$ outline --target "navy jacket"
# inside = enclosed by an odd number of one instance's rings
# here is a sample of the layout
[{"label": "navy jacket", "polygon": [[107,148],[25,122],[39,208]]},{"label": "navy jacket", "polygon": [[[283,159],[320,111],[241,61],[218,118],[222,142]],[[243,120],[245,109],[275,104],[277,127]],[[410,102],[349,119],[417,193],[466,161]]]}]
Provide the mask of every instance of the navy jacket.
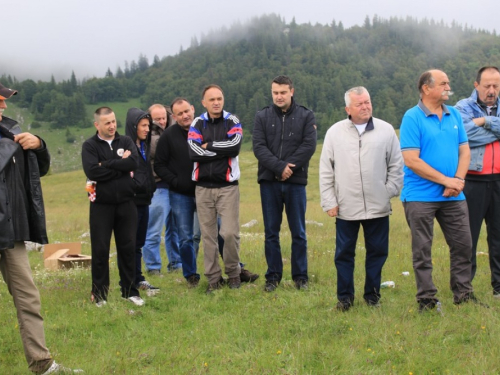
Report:
[{"label": "navy jacket", "polygon": [[281,109],[273,104],[256,113],[253,132],[253,150],[258,162],[258,182],[279,180],[288,163],[295,164],[292,176],[284,182],[306,185],[307,183],[309,161],[315,151],[317,134],[316,129],[316,122],[313,112],[305,107],[298,105],[292,99],[292,104],[288,111],[283,113]]}]

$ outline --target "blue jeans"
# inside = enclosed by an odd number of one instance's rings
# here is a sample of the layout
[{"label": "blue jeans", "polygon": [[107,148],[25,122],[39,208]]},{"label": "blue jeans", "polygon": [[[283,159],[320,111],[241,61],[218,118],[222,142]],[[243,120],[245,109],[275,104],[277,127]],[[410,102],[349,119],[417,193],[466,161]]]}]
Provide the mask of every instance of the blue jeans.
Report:
[{"label": "blue jeans", "polygon": [[171,207],[171,213],[176,224],[178,237],[179,237],[179,249],[182,262],[183,275],[186,279],[189,277],[194,275],[200,278],[200,274],[197,274],[196,256],[193,239],[193,219],[195,208],[195,197],[185,195],[170,191],[169,195]]},{"label": "blue jeans", "polygon": [[354,299],[354,278],[355,252],[360,225],[363,225],[366,252],[364,298],[368,302],[372,302],[376,303],[380,298],[380,294],[381,274],[383,266],[388,256],[389,234],[389,216],[374,219],[354,221],[348,221],[336,218],[336,240],[335,263],[337,271],[337,296],[340,301],[353,303]]},{"label": "blue jeans", "polygon": [[149,209],[149,219],[146,240],[143,249],[143,254],[144,262],[148,271],[153,270],[160,270],[162,265],[160,253],[161,235],[164,224],[166,228],[165,233],[165,247],[167,256],[169,260],[168,269],[174,269],[182,267],[178,246],[178,241],[177,234],[175,227],[171,221],[170,209],[169,190],[164,188],[157,188],[152,199]]},{"label": "blue jeans", "polygon": [[197,213],[196,209],[195,209],[193,217],[193,238],[194,246],[196,257],[198,256],[201,239],[201,231],[200,227]]},{"label": "blue jeans", "polygon": [[283,267],[280,243],[280,230],[283,217],[283,206],[285,209],[289,227],[292,236],[291,257],[291,265],[292,279],[295,280],[301,279],[308,280],[307,247],[307,242],[305,226],[306,198],[306,186],[302,185],[275,181],[277,182],[262,181],[260,184],[260,190],[262,207],[265,230],[265,253],[268,269],[265,276],[267,281],[272,281],[281,282],[283,271]]}]

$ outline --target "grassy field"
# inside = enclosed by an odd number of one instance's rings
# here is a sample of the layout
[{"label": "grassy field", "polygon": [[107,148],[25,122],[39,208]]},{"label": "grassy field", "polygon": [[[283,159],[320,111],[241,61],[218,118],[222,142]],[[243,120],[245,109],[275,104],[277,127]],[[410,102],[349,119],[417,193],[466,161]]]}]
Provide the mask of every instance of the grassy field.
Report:
[{"label": "grassy field", "polygon": [[89,126],[83,129],[81,128],[70,126],[69,130],[74,137],[75,141],[71,143],[66,142],[66,129],[52,129],[48,123],[42,123],[42,128],[30,129],[30,126],[33,121],[33,116],[28,110],[17,107],[13,104],[9,103],[5,115],[18,121],[24,131],[29,131],[39,136],[44,139],[48,146],[52,157],[51,164],[51,173],[58,173],[81,169],[81,148],[84,141],[95,133],[95,128],[93,125],[93,114],[96,109],[101,106],[109,106],[115,111],[117,118],[121,123],[122,127],[117,129],[119,133],[125,134],[125,123],[127,110],[132,107],[140,107],[140,103],[139,99],[134,99],[121,103],[100,103],[93,105],[88,105],[87,110],[89,122]]},{"label": "grassy field", "polygon": [[[354,308],[346,313],[336,311],[336,273],[333,261],[335,237],[334,220],[323,213],[319,205],[318,162],[321,146],[312,160],[308,190],[307,231],[308,235],[310,286],[308,291],[295,291],[290,276],[290,236],[285,220],[281,236],[285,268],[283,282],[275,293],[268,294],[263,291],[265,269],[263,226],[258,185],[256,179],[257,162],[250,151],[241,154],[241,204],[240,225],[256,219],[256,226],[241,229],[241,257],[249,269],[261,274],[260,279],[237,290],[224,289],[211,296],[204,295],[207,284],[205,277],[197,289],[189,289],[179,272],[149,279],[162,290],[158,296],[145,298],[147,304],[139,309],[120,298],[114,244],[110,261],[112,282],[108,305],[100,309],[90,303],[91,272],[85,269],[51,272],[44,270],[41,252],[30,252],[35,280],[40,290],[48,345],[57,361],[72,367],[83,369],[89,374],[500,374],[500,321],[498,311],[499,301],[493,299],[489,282],[488,257],[480,256],[477,276],[474,282],[477,296],[492,307],[488,310],[474,305],[454,306],[449,288],[449,253],[441,233],[437,228],[433,249],[435,281],[443,307],[441,315],[435,311],[419,314],[414,297],[416,290],[411,261],[410,236],[399,200],[393,200],[394,213],[391,218],[390,254],[383,273],[383,281],[393,280],[397,287],[383,290],[381,308],[370,308],[363,303],[361,294],[364,280],[364,241],[358,240],[355,279],[358,293]],[[82,241],[84,253],[90,254],[88,231],[88,201],[84,190],[85,178],[81,171],[49,175],[43,179],[50,242]],[[0,282],[1,317],[0,374],[27,374],[13,305],[5,284]],[[482,235],[478,251],[487,251],[485,239]],[[198,259],[199,272],[203,274],[202,253]],[[402,276],[402,271],[410,271],[410,277]],[[168,263],[162,246],[164,264]]]}]

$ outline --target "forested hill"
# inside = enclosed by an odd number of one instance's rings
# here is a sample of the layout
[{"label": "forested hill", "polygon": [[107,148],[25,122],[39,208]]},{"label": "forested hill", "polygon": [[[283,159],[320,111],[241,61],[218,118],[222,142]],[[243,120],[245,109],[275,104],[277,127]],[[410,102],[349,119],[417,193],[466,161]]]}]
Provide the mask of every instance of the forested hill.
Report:
[{"label": "forested hill", "polygon": [[[122,101],[132,97],[140,97],[144,109],[154,102],[169,104],[176,95],[186,97],[195,104],[197,112],[201,112],[200,95],[203,86],[212,83],[220,84],[225,93],[225,108],[239,116],[245,129],[251,130],[255,112],[271,102],[270,81],[278,74],[288,74],[295,82],[295,100],[315,111],[321,138],[331,124],[345,117],[343,97],[345,91],[354,86],[363,85],[371,92],[375,115],[391,123],[397,128],[405,111],[418,101],[416,82],[421,72],[433,67],[442,69],[447,73],[455,94],[450,104],[471,94],[477,70],[484,65],[500,65],[500,39],[496,34],[455,24],[447,25],[441,21],[392,18],[384,19],[367,17],[363,25],[345,29],[339,19],[327,25],[287,23],[278,15],[266,15],[248,22],[209,32],[199,40],[193,37],[191,46],[175,55],[160,59],[156,55],[152,64],[143,56],[115,72],[108,70],[105,78],[86,79],[79,83],[74,76],[68,81],[59,83],[24,81],[12,85],[20,90],[17,100],[34,111],[40,121],[51,121],[54,127],[78,124],[91,126],[91,122],[76,118],[60,119],[83,103],[92,104],[103,102]],[[58,95],[46,95],[49,90],[56,90]],[[175,35],[164,35],[165,39],[175,38]],[[5,75],[2,79],[16,80]],[[188,28],[179,32],[190,33]]]}]

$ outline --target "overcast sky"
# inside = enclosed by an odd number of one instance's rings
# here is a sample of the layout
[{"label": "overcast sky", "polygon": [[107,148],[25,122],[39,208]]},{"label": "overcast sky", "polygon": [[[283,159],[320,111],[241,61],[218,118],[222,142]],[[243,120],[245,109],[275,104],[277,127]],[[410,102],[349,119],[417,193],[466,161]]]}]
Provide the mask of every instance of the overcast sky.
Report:
[{"label": "overcast sky", "polygon": [[140,1],[124,0],[0,0],[2,35],[0,58],[0,74],[11,74],[20,79],[30,78],[48,80],[53,73],[57,80],[69,78],[73,69],[78,80],[87,77],[102,77],[109,66],[114,73],[118,66],[124,67],[124,61],[137,61],[139,54],[145,55],[151,64],[155,55],[161,57],[178,54],[181,45],[188,49],[193,35],[199,39],[202,32],[239,22],[245,22],[256,16],[273,13],[280,15],[288,24],[294,16],[297,23],[330,24],[332,20],[341,21],[346,28],[356,25],[362,25],[366,15],[371,18],[375,15],[385,19],[393,16],[435,19],[449,24],[454,20],[463,25],[499,32],[497,12],[499,6],[491,0],[485,0],[473,6],[470,0],[424,0],[414,1],[392,0],[359,0],[355,1],[319,0],[216,0],[209,1],[193,0],[144,0]]}]

